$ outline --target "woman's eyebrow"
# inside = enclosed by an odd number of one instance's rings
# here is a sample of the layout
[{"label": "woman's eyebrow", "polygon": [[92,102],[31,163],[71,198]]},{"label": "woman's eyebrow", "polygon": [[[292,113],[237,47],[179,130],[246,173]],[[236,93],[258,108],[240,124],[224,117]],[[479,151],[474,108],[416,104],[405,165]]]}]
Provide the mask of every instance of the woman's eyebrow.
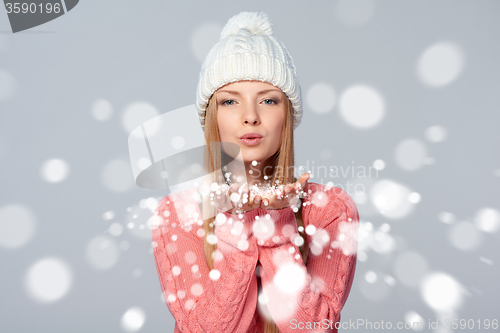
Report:
[{"label": "woman's eyebrow", "polygon": [[[268,90],[263,90],[258,92],[257,95],[259,95],[274,91],[279,92],[281,92],[281,90],[277,89],[266,89]],[[221,93],[223,92],[236,95],[241,95],[238,91],[226,90],[220,90],[217,92]]]}]

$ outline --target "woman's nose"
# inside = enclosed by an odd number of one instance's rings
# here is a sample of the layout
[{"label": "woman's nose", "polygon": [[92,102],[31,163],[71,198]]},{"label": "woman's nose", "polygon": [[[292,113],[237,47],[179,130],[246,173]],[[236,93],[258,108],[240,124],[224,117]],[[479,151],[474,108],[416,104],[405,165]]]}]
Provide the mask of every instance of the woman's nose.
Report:
[{"label": "woman's nose", "polygon": [[249,124],[256,125],[260,123],[260,121],[256,106],[252,105],[247,105],[243,113],[243,121],[245,124]]}]

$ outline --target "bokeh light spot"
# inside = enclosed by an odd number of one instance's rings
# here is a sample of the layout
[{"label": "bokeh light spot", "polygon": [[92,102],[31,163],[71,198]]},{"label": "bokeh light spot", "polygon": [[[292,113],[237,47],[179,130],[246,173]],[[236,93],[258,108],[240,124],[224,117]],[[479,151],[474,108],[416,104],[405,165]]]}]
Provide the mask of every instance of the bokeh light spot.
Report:
[{"label": "bokeh light spot", "polygon": [[406,216],[414,210],[414,206],[408,199],[410,191],[407,187],[395,182],[391,180],[382,180],[375,183],[372,187],[370,193],[370,198],[374,206],[385,216],[396,219]]},{"label": "bokeh light spot", "polygon": [[273,220],[264,218],[265,219],[261,219],[254,221],[253,225],[252,226],[252,230],[253,234],[258,241],[265,241],[271,238],[275,233],[275,224]]},{"label": "bokeh light spot", "polygon": [[381,160],[382,159],[378,159],[373,162],[373,166],[376,170],[380,170],[379,171],[384,169],[385,167],[385,161]]},{"label": "bokeh light spot", "polygon": [[481,208],[475,213],[474,219],[475,223],[479,230],[486,232],[491,233],[497,232],[500,228],[500,213],[498,210],[490,208]]},{"label": "bokeh light spot", "polygon": [[201,64],[211,49],[219,40],[222,29],[220,25],[213,23],[205,23],[207,24],[200,25],[194,32],[191,38],[191,47],[194,55]]},{"label": "bokeh light spot", "polygon": [[69,166],[67,162],[61,159],[51,159],[46,161],[42,164],[40,172],[42,177],[45,181],[53,183],[60,182],[66,179],[69,173]]},{"label": "bokeh light spot", "polygon": [[424,300],[432,309],[439,311],[444,311],[456,309],[462,304],[463,297],[461,291],[462,288],[458,282],[452,277],[444,273],[433,273],[426,276],[421,283],[421,293]]},{"label": "bokeh light spot", "polygon": [[278,271],[274,277],[273,281],[280,291],[287,294],[293,294],[300,291],[304,287],[306,280],[306,275],[302,268],[298,264],[288,262],[283,264],[279,267]]},{"label": "bokeh light spot", "polygon": [[337,97],[334,89],[331,85],[326,83],[321,82],[315,84],[311,87],[309,89],[307,93],[307,102],[309,107],[312,112],[319,114],[325,114],[331,111],[335,107]]},{"label": "bokeh light spot", "polygon": [[200,296],[203,292],[203,288],[201,284],[197,283],[193,284],[190,290],[192,295],[195,296]]},{"label": "bokeh light spot", "polygon": [[104,219],[105,221],[113,219],[115,216],[115,212],[113,211],[108,211],[102,214],[103,221]]},{"label": "bokeh light spot", "polygon": [[129,332],[135,332],[141,329],[145,322],[146,316],[145,311],[138,307],[132,307],[126,311],[123,315],[121,319],[121,326],[124,331]]},{"label": "bokeh light spot", "polygon": [[389,253],[395,250],[396,246],[396,242],[393,237],[385,232],[381,231],[377,231],[373,233],[373,237],[370,244],[372,248],[375,252],[383,254],[384,253]]},{"label": "bokeh light spot", "polygon": [[86,258],[90,265],[94,268],[100,270],[105,270],[110,268],[114,266],[118,261],[120,252],[119,252],[117,243],[114,239],[104,235],[100,235],[91,239],[87,245],[85,252]]},{"label": "bokeh light spot", "polygon": [[418,253],[413,251],[407,251],[398,255],[394,263],[394,271],[397,278],[402,284],[411,287],[417,287],[429,270],[429,265],[424,257]]},{"label": "bokeh light spot", "polygon": [[94,101],[91,106],[91,113],[94,119],[98,120],[99,121],[104,121],[109,120],[113,113],[113,108],[112,104],[108,101],[104,99],[99,99],[95,101]]},{"label": "bokeh light spot", "polygon": [[396,147],[394,155],[396,164],[403,169],[410,171],[416,170],[426,164],[425,159],[427,156],[427,151],[426,147],[422,141],[415,139],[408,139],[399,143]]},{"label": "bokeh light spot", "polygon": [[404,317],[406,324],[407,322],[408,327],[410,327],[415,331],[420,331],[424,328],[426,324],[424,320],[417,312],[413,311],[410,311],[406,312]]},{"label": "bokeh light spot", "polygon": [[365,279],[368,283],[372,283],[372,284],[376,282],[377,280],[377,275],[376,273],[372,271],[369,271],[365,273]]},{"label": "bokeh light spot", "polygon": [[35,232],[37,223],[35,216],[30,209],[20,204],[11,204],[0,207],[0,247],[11,249],[18,248],[28,243],[32,239]]},{"label": "bokeh light spot", "polygon": [[456,218],[454,214],[452,213],[443,211],[438,214],[438,220],[443,223],[450,224],[454,223],[456,220]]},{"label": "bokeh light spot", "polygon": [[185,144],[185,139],[181,136],[174,136],[171,141],[171,145],[174,149],[179,150],[183,148]]},{"label": "bokeh light spot", "polygon": [[448,134],[448,132],[446,128],[442,126],[439,126],[435,125],[437,126],[432,126],[426,129],[425,133],[425,137],[428,141],[433,142],[439,142],[443,141],[447,138]]},{"label": "bokeh light spot", "polygon": [[451,226],[449,230],[447,235],[450,242],[453,246],[461,250],[468,251],[476,249],[480,244],[482,240],[483,236],[473,223],[464,221],[458,223]]},{"label": "bokeh light spot", "polygon": [[210,279],[215,281],[219,279],[221,275],[220,271],[216,269],[212,269],[209,273],[209,277]]},{"label": "bokeh light spot", "polygon": [[364,279],[360,279],[358,285],[360,289],[362,295],[367,299],[374,302],[381,302],[385,300],[390,294],[392,289],[383,279],[377,277],[385,275],[381,272],[377,271],[371,271],[366,274]]},{"label": "bokeh light spot", "polygon": [[[121,122],[123,127],[127,133],[131,133],[134,129],[143,124],[143,123],[156,117],[159,115],[158,109],[149,103],[145,102],[135,102],[128,105],[123,112],[121,116]],[[153,122],[148,128],[148,135],[152,135],[158,131],[160,125],[159,122]],[[134,133],[134,135],[139,135],[142,139],[142,130],[138,133]]]},{"label": "bokeh light spot", "polygon": [[465,59],[462,49],[456,44],[449,42],[438,42],[427,48],[420,56],[417,63],[417,75],[422,83],[430,87],[436,88],[448,85],[459,77],[464,67]]},{"label": "bokeh light spot", "polygon": [[101,172],[101,180],[105,188],[113,192],[125,192],[133,188],[135,184],[132,174],[131,163],[121,159],[115,159],[108,162],[103,168]]},{"label": "bokeh light spot", "polygon": [[411,194],[410,192],[408,199],[411,203],[415,204],[420,202],[421,200],[421,196],[420,194],[416,192],[412,192]]},{"label": "bokeh light spot", "polygon": [[72,285],[73,275],[68,265],[63,260],[56,258],[46,258],[38,261],[30,267],[27,273],[25,281],[25,286],[29,295],[36,300],[43,303],[47,303],[57,301],[67,294]]},{"label": "bokeh light spot", "polygon": [[110,235],[116,237],[122,234],[123,230],[123,228],[122,224],[116,222],[112,224],[111,224],[109,228],[108,229]]},{"label": "bokeh light spot", "polygon": [[363,85],[358,85],[349,88],[342,93],[340,100],[340,114],[344,121],[345,121],[350,125],[357,128],[368,128],[373,127],[381,121],[385,113],[385,105],[381,96],[374,88]]}]

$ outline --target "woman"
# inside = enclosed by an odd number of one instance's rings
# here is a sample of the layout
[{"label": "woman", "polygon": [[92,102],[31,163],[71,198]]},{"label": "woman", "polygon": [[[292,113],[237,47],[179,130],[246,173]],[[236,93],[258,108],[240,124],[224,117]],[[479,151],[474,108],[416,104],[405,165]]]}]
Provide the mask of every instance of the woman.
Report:
[{"label": "woman", "polygon": [[350,291],[356,265],[358,213],[353,200],[341,189],[308,182],[309,173],[294,179],[294,155],[293,132],[300,122],[302,114],[300,89],[293,61],[286,49],[273,35],[272,24],[264,13],[242,12],[229,20],[221,34],[221,39],[209,53],[202,67],[197,92],[198,112],[208,145],[205,154],[205,169],[212,178],[209,183],[195,189],[167,196],[160,201],[156,213],[161,219],[159,226],[153,230],[154,253],[163,293],[168,307],[176,321],[175,332],[258,332],[337,331],[341,310]]}]

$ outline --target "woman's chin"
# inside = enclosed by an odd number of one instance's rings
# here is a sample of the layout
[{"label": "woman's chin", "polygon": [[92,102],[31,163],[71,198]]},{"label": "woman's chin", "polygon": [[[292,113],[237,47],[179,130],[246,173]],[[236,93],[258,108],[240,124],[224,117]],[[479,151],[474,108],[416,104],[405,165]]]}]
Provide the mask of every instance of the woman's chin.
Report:
[{"label": "woman's chin", "polygon": [[255,156],[249,155],[245,156],[239,155],[238,158],[246,164],[251,163],[255,161],[259,164],[261,163],[263,159],[259,156]]}]

